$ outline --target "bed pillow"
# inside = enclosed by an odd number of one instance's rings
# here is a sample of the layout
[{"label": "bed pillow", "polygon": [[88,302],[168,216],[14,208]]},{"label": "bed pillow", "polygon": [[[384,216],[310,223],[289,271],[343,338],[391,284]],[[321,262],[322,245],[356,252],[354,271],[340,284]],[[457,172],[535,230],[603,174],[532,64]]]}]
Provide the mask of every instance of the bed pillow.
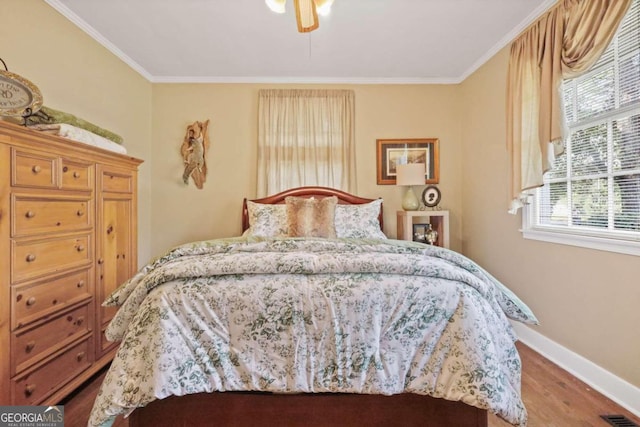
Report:
[{"label": "bed pillow", "polygon": [[378,217],[380,213],[382,203],[382,199],[378,199],[369,203],[357,205],[339,205],[336,207],[335,222],[336,233],[338,238],[374,238],[385,239],[387,238],[380,228]]},{"label": "bed pillow", "polygon": [[242,235],[262,237],[282,237],[287,236],[288,232],[287,227],[287,221],[286,206],[283,204],[264,204],[247,201],[247,207],[249,223],[249,227]]},{"label": "bed pillow", "polygon": [[337,196],[327,197],[318,199],[314,198],[305,198],[290,196],[285,198],[288,235],[291,237],[311,237],[336,238],[336,233],[334,220],[337,201]]}]

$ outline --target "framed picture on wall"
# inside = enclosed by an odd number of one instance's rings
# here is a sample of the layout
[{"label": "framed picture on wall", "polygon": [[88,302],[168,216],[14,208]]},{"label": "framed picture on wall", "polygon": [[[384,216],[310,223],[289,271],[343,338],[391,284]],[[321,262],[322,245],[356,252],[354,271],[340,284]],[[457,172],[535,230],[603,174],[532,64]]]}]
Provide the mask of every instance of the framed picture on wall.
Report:
[{"label": "framed picture on wall", "polygon": [[413,241],[424,243],[427,243],[426,233],[428,229],[429,224],[422,224],[416,223],[414,224],[413,225]]},{"label": "framed picture on wall", "polygon": [[425,184],[435,184],[439,182],[439,149],[438,145],[439,141],[437,138],[429,138],[425,139],[377,139],[377,185],[396,185],[396,167],[399,164],[412,163],[426,163]]}]

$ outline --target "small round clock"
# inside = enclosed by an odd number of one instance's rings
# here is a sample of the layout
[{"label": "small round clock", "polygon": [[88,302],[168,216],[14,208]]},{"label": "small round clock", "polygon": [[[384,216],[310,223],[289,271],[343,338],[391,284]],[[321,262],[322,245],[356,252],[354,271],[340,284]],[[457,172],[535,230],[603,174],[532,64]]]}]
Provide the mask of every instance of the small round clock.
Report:
[{"label": "small round clock", "polygon": [[440,191],[437,187],[433,185],[429,185],[423,190],[422,195],[422,200],[425,206],[430,208],[434,207],[438,205],[441,199],[441,195]]},{"label": "small round clock", "polygon": [[32,83],[28,80],[14,73],[0,69],[0,116],[25,116],[36,112],[42,107],[42,96],[40,90]]}]

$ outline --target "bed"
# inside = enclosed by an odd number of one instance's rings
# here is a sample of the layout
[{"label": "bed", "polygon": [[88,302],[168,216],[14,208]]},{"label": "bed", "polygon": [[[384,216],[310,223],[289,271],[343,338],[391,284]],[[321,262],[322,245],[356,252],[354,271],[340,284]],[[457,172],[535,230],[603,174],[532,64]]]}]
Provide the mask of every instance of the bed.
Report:
[{"label": "bed", "polygon": [[452,250],[417,243],[387,239],[382,232],[382,200],[364,198],[326,187],[301,187],[265,198],[243,201],[243,237],[192,242],[172,249],[153,261],[110,295],[104,304],[120,306],[105,334],[122,343],[99,391],[90,418],[89,426],[110,426],[118,414],[130,415],[129,426],[187,425],[194,426],[335,426],[370,425],[487,426],[487,410],[515,425],[526,425],[527,414],[520,396],[521,365],[509,319],[535,324],[536,318],[522,301],[477,264]]}]

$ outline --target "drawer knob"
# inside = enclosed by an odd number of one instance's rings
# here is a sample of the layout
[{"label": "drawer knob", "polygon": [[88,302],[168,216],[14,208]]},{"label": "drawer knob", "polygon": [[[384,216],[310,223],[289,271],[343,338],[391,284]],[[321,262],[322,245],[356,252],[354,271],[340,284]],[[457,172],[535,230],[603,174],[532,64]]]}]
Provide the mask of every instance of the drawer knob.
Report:
[{"label": "drawer knob", "polygon": [[38,165],[34,165],[32,168],[32,172],[35,174],[37,174],[41,172],[41,167]]},{"label": "drawer knob", "polygon": [[28,298],[26,302],[26,305],[29,306],[33,306],[36,302],[36,298],[32,296],[33,297]]},{"label": "drawer knob", "polygon": [[84,251],[85,249],[84,245],[78,245],[77,247],[77,251],[80,252]]},{"label": "drawer knob", "polygon": [[99,258],[97,262],[98,262],[99,265],[102,265],[104,263],[104,259],[103,258]]},{"label": "drawer knob", "polygon": [[28,254],[26,258],[26,261],[29,262],[34,262],[36,259],[36,255],[32,254]]},{"label": "drawer knob", "polygon": [[35,341],[31,341],[26,344],[25,349],[26,353],[30,353],[34,348],[36,344]]},{"label": "drawer knob", "polygon": [[83,324],[84,322],[84,316],[79,316],[76,321],[75,324],[77,326],[79,326]]},{"label": "drawer knob", "polygon": [[35,391],[36,389],[36,385],[34,384],[28,384],[25,386],[24,393],[26,397],[30,397]]},{"label": "drawer knob", "polygon": [[81,288],[84,287],[85,283],[84,280],[80,280],[77,284],[77,288]]},{"label": "drawer knob", "polygon": [[82,216],[84,215],[84,211],[82,210],[78,210],[77,212],[77,216],[81,217]]},{"label": "drawer knob", "polygon": [[79,172],[78,171],[74,171],[73,173],[73,177],[77,179],[78,178],[81,176]]},{"label": "drawer knob", "polygon": [[80,362],[84,359],[85,355],[85,352],[81,352],[77,354],[76,358],[78,362]]},{"label": "drawer knob", "polygon": [[26,212],[25,217],[27,218],[31,218],[35,217],[36,213],[33,211],[30,210]]}]

